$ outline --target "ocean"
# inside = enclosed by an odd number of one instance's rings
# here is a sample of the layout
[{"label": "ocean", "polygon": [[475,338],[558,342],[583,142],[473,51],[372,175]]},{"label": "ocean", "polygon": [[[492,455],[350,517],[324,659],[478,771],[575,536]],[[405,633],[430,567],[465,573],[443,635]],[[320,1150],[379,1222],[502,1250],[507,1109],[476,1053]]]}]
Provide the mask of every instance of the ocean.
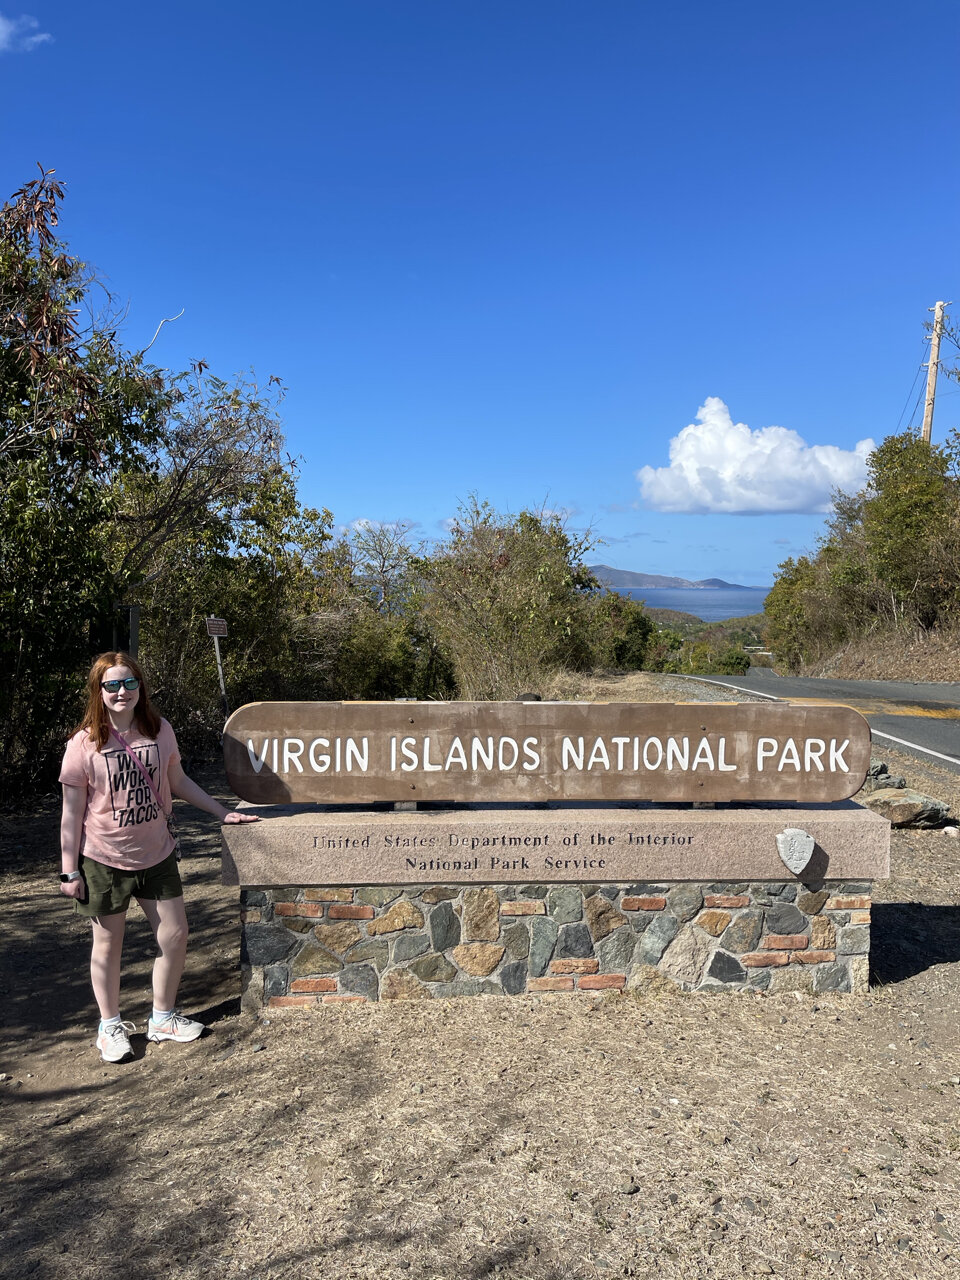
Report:
[{"label": "ocean", "polygon": [[619,593],[644,602],[648,608],[663,608],[689,613],[709,622],[760,613],[770,588],[704,588],[700,589],[682,588],[664,589],[624,589]]}]

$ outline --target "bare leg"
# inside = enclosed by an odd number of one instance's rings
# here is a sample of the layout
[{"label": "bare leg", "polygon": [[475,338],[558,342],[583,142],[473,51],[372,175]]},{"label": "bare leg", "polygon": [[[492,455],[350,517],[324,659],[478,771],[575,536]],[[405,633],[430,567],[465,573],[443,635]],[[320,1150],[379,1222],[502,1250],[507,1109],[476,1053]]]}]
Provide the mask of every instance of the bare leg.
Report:
[{"label": "bare leg", "polygon": [[154,933],[159,951],[153,970],[153,998],[155,1008],[168,1011],[174,1008],[185,961],[188,933],[188,927],[183,896],[162,900],[138,899]]},{"label": "bare leg", "polygon": [[93,940],[90,969],[92,986],[102,1019],[119,1016],[119,999],[121,959],[126,917],[125,912],[92,918]]}]

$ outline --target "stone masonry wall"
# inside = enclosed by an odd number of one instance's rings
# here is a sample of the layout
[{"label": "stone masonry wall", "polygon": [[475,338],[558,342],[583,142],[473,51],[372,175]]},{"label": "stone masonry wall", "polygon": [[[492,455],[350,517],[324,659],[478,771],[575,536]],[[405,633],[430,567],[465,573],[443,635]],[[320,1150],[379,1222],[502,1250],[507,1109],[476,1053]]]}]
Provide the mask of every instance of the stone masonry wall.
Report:
[{"label": "stone masonry wall", "polygon": [[733,991],[865,992],[868,983],[871,883],[826,881],[807,885],[795,883],[701,883],[323,888],[248,888],[241,891],[242,958],[245,1008],[462,996],[634,989],[659,976],[688,991]]}]

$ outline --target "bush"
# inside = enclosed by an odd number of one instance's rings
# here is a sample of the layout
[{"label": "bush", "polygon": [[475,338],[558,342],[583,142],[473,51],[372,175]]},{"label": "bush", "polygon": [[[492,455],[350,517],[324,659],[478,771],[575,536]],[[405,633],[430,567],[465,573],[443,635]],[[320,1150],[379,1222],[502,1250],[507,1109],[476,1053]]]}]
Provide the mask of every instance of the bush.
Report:
[{"label": "bush", "polygon": [[835,494],[835,511],[814,556],[784,561],[766,603],[768,641],[778,660],[792,670],[819,661],[846,643],[891,628],[914,633],[949,624],[960,615],[960,438],[954,432],[944,446],[931,445],[909,432],[887,438],[868,459],[869,483],[855,496]]},{"label": "bush", "polygon": [[525,510],[516,516],[497,513],[490,505],[471,498],[461,509],[447,540],[429,557],[421,557],[414,568],[419,578],[416,598],[409,606],[417,610],[424,633],[432,637],[452,671],[458,696],[465,699],[511,699],[526,691],[539,691],[557,669],[585,670],[593,664],[590,593],[595,584],[581,562],[589,542],[570,538],[557,517]]},{"label": "bush", "polygon": [[592,637],[593,664],[606,669],[630,671],[643,669],[655,628],[653,623],[640,603],[610,590],[592,598],[589,623]]},{"label": "bush", "polygon": [[718,649],[712,648],[708,643],[701,641],[692,643],[684,648],[679,665],[679,671],[684,674],[712,674],[743,675],[749,670],[750,658],[743,648],[738,646],[729,646]]}]

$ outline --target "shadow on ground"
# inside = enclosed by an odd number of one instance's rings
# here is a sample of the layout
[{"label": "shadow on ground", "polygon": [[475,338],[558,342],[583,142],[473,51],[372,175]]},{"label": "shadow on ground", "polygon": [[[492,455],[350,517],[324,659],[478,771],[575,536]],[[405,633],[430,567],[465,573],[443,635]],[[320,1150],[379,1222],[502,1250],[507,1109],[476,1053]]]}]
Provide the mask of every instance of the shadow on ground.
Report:
[{"label": "shadow on ground", "polygon": [[883,985],[899,982],[921,973],[935,965],[960,962],[960,906],[916,903],[873,903],[871,924],[871,981]]}]

